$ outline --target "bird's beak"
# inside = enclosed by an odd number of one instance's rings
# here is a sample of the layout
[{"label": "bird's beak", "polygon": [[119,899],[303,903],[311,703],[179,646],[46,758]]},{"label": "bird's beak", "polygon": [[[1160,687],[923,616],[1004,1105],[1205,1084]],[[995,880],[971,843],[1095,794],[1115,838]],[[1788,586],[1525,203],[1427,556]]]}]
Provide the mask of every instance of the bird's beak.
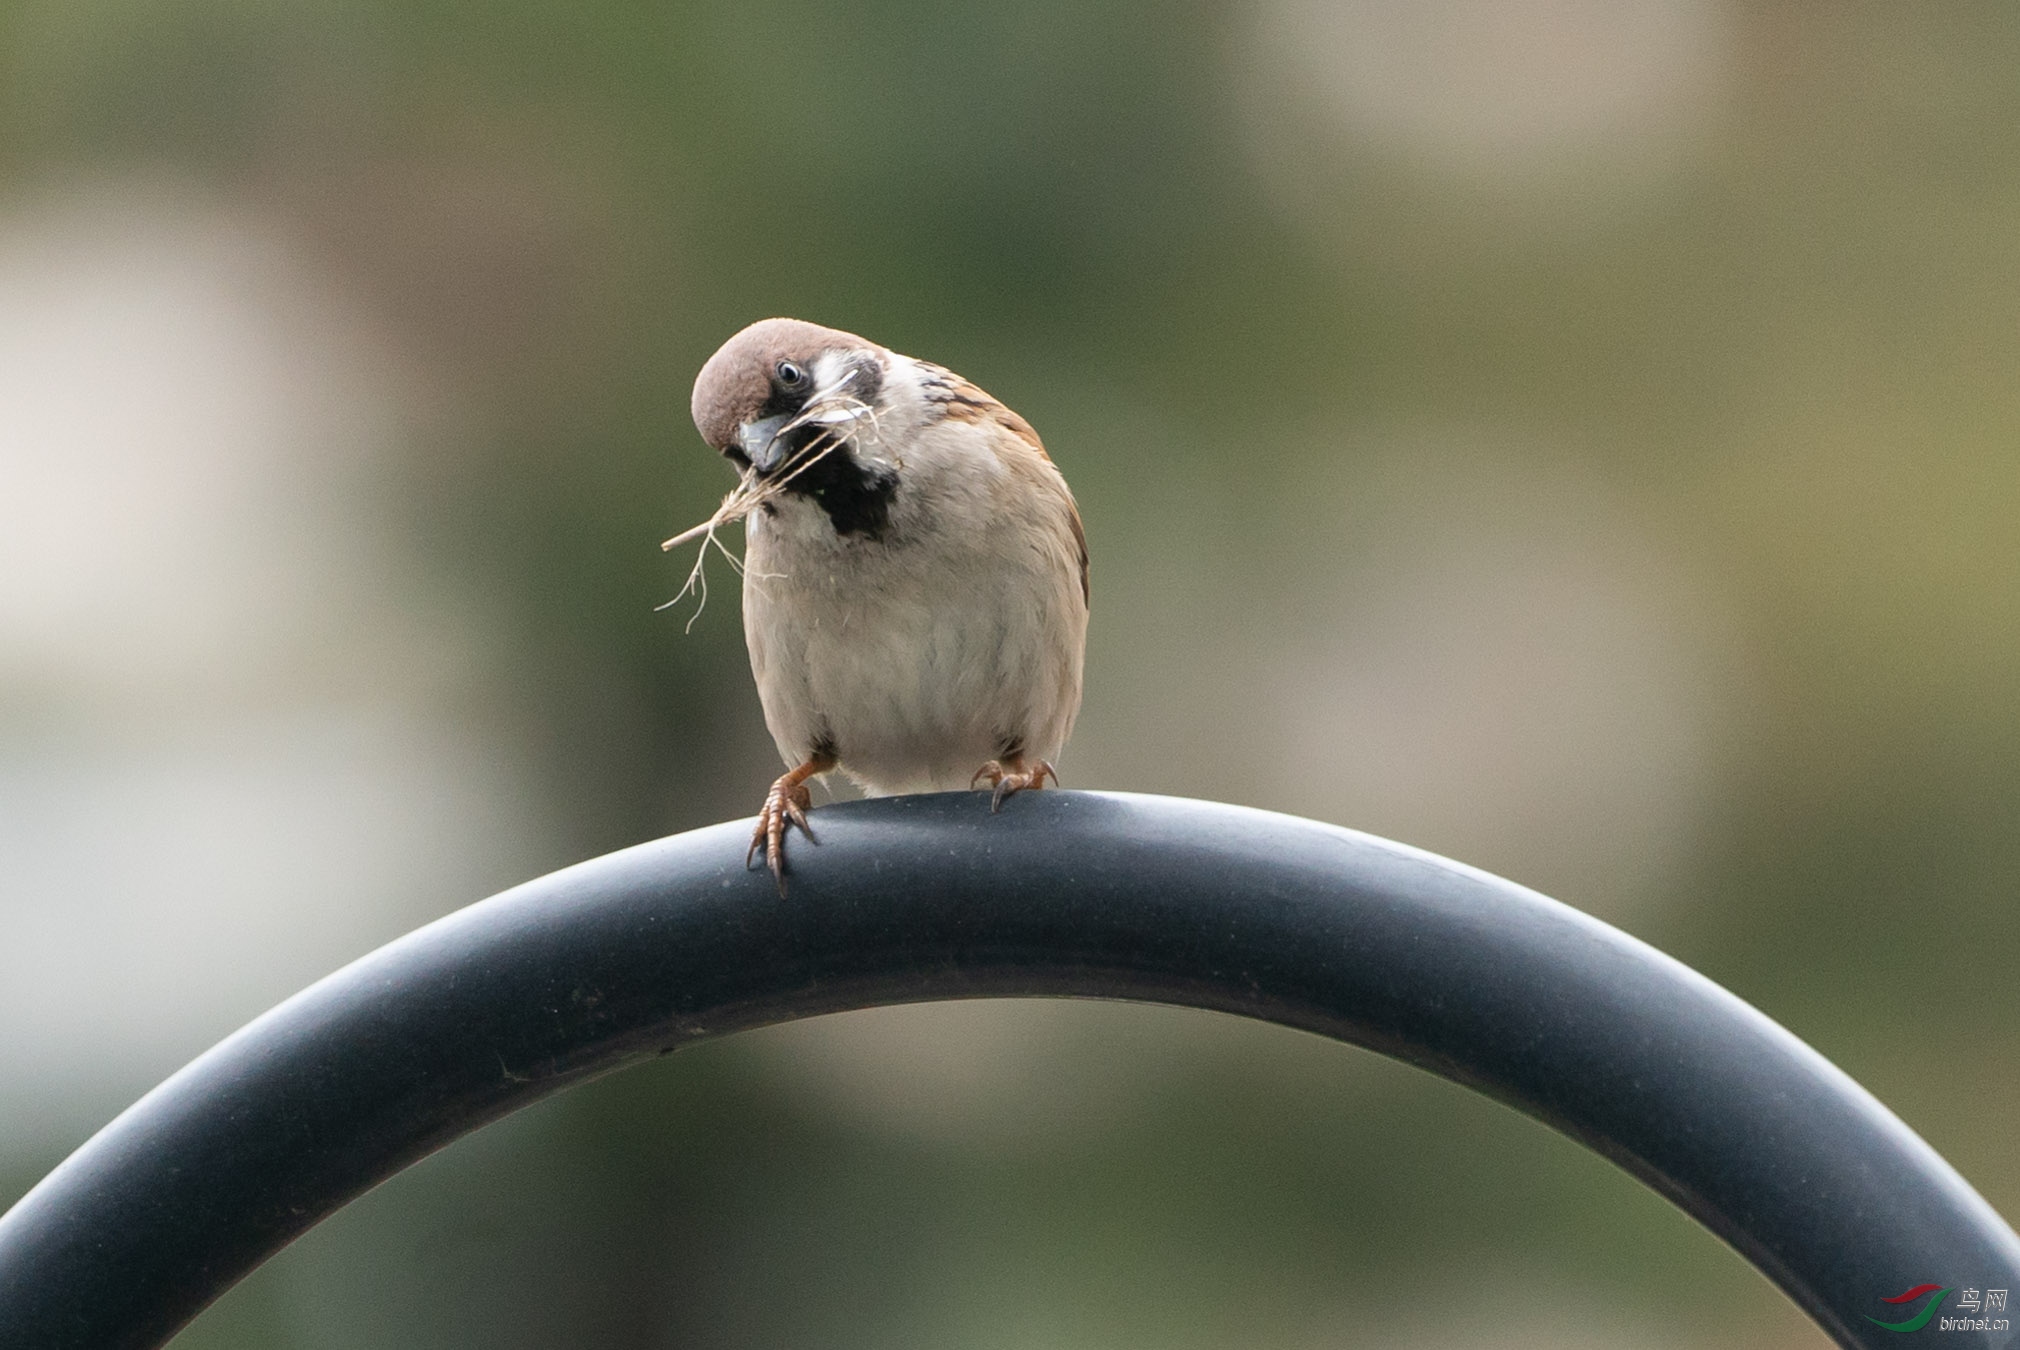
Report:
[{"label": "bird's beak", "polygon": [[758,472],[765,473],[775,469],[790,450],[787,438],[780,433],[791,418],[783,414],[744,423],[737,430],[738,446],[744,456]]}]

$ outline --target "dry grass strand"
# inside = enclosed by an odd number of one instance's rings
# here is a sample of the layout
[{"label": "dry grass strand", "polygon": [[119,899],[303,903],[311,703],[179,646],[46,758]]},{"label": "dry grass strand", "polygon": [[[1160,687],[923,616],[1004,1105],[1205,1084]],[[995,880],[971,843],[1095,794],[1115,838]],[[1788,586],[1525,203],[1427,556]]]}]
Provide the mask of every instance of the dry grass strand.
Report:
[{"label": "dry grass strand", "polygon": [[691,593],[697,597],[697,606],[683,630],[689,632],[705,608],[708,592],[705,566],[711,545],[721,553],[738,576],[746,575],[745,564],[716,537],[719,528],[740,521],[787,491],[788,485],[822,459],[856,438],[860,428],[867,427],[870,442],[881,444],[882,439],[875,409],[842,391],[855,375],[852,369],[830,389],[817,392],[802,412],[782,426],[774,436],[774,442],[805,426],[819,424],[823,430],[769,476],[760,475],[754,467],[744,470],[736,487],[729,492],[709,518],[662,542],[662,551],[671,551],[700,537],[703,543],[685,583],[675,597],[655,608],[655,612],[670,608]]}]

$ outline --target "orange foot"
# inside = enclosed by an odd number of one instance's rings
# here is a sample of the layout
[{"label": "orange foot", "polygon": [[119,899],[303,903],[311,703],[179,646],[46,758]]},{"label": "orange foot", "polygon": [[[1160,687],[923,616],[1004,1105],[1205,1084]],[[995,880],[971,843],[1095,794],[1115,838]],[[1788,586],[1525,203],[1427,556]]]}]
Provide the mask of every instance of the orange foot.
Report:
[{"label": "orange foot", "polygon": [[1056,787],[1060,783],[1056,771],[1048,761],[1040,761],[1034,768],[1026,769],[1021,755],[1013,755],[1003,760],[991,760],[980,768],[971,779],[971,788],[980,785],[985,779],[994,786],[991,808],[992,814],[998,811],[1006,798],[1019,790],[1042,788],[1048,776]]},{"label": "orange foot", "polygon": [[774,782],[758,815],[746,861],[748,869],[762,846],[766,863],[774,876],[781,898],[787,893],[784,863],[784,841],[788,825],[797,825],[811,843],[816,843],[805,814],[812,802],[806,780],[832,768],[836,762],[832,756],[817,756],[806,761]]}]

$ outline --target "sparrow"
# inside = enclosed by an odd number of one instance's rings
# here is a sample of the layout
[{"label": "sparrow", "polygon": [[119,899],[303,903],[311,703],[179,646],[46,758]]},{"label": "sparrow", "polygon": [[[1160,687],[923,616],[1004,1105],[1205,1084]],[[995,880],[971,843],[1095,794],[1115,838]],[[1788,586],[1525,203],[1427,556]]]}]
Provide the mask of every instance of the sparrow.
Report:
[{"label": "sparrow", "polygon": [[1080,704],[1090,593],[1087,543],[1073,496],[1029,422],[974,384],[943,367],[892,351],[860,336],[786,317],[757,321],[728,340],[700,369],[691,411],[703,440],[737,466],[741,480],[717,518],[745,517],[743,620],[748,652],[767,727],[788,770],[771,785],[757,819],[745,865],[760,854],[785,894],[784,838],[795,825],[811,841],[809,780],[838,770],[871,796],[992,786],[992,813],[1013,793],[1059,782],[1053,763],[1070,735]]}]

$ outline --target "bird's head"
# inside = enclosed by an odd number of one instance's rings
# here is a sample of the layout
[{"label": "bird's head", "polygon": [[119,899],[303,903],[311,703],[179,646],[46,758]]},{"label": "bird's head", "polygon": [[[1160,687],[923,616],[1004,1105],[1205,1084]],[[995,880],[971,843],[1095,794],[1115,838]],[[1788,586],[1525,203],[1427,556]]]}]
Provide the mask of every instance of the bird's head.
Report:
[{"label": "bird's head", "polygon": [[873,426],[889,357],[884,349],[856,335],[789,318],[772,318],[753,323],[728,340],[702,367],[693,390],[691,413],[705,442],[737,464],[763,477],[793,472],[816,455],[839,448],[864,426]]}]

